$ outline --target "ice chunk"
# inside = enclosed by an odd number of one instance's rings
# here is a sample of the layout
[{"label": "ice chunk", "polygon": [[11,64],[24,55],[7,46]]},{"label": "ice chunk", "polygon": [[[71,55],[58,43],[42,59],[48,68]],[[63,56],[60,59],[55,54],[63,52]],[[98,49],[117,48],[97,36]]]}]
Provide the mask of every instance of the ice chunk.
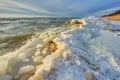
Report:
[{"label": "ice chunk", "polygon": [[6,74],[8,65],[8,62],[6,61],[1,61],[0,64],[0,75]]},{"label": "ice chunk", "polygon": [[33,70],[34,68],[34,66],[32,65],[27,65],[29,66],[25,66],[21,68],[20,69],[18,73],[21,74],[27,73]]}]

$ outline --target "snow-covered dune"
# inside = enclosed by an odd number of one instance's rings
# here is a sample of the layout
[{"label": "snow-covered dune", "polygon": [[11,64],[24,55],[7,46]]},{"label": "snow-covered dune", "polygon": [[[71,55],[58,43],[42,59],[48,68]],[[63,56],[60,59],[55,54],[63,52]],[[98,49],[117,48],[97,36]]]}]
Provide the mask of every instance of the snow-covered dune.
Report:
[{"label": "snow-covered dune", "polygon": [[112,31],[111,31],[114,27],[116,23],[117,29],[120,29],[120,23],[116,21],[116,22],[105,20],[92,16],[91,16],[89,17],[84,18],[87,23],[87,24],[82,27],[73,25],[68,27],[56,28],[46,31],[40,34],[37,34],[23,46],[19,49],[12,53],[6,54],[2,56],[0,56],[0,80],[120,80],[120,41],[120,36],[116,33]]}]

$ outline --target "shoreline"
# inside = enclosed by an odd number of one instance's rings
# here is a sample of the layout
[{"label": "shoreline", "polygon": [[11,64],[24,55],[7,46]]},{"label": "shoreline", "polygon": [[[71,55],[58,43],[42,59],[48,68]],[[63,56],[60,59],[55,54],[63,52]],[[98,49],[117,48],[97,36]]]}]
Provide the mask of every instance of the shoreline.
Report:
[{"label": "shoreline", "polygon": [[[118,37],[116,33],[111,32],[107,30],[108,26],[107,25],[109,21],[102,20],[99,18],[91,16],[86,18],[82,20],[82,23],[72,19],[73,20],[66,22],[71,24],[71,26],[60,28],[61,27],[56,28],[52,28],[52,30],[47,30],[42,33],[38,34],[37,34],[29,41],[24,45],[18,49],[11,53],[0,56],[0,67],[0,80],[51,80],[64,80],[68,79],[73,80],[102,80],[120,79],[120,77],[115,77],[120,75],[120,71],[119,60],[118,60],[120,56],[118,53],[120,52],[119,46],[120,48],[120,37]],[[78,26],[74,25],[74,23],[80,23],[80,25]]]},{"label": "shoreline", "polygon": [[120,10],[119,10],[115,12],[107,15],[102,16],[103,19],[111,20],[120,21]]}]

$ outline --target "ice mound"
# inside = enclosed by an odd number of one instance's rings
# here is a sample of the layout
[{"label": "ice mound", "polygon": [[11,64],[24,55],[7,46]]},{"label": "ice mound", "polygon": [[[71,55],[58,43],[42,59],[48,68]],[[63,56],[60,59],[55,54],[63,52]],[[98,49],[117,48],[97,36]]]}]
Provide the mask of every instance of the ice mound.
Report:
[{"label": "ice mound", "polygon": [[66,24],[77,24],[86,25],[87,24],[85,20],[83,19],[73,19],[65,21]]},{"label": "ice mound", "polygon": [[[72,26],[64,28],[56,28],[42,33],[35,36],[23,46],[19,49],[12,53],[6,54],[2,56],[0,56],[0,80],[119,80],[120,78],[120,62],[119,64],[120,58],[120,49],[119,51],[120,45],[119,46],[120,37],[115,33],[111,32],[107,30],[107,25],[103,24],[102,20],[99,21],[99,20],[95,17],[89,17],[84,19],[87,21],[87,25],[85,25],[81,30],[81,27]],[[95,25],[94,22],[97,20],[96,19],[98,20],[98,23],[96,21]],[[98,27],[97,23],[98,24],[100,24]]]}]

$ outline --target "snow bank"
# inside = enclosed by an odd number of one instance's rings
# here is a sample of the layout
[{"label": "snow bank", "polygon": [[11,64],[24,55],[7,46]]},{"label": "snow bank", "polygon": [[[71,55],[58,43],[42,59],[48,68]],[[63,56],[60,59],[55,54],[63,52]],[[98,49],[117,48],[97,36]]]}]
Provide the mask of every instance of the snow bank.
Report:
[{"label": "snow bank", "polygon": [[116,33],[112,32],[109,31],[108,23],[106,23],[110,21],[105,21],[95,17],[88,17],[84,19],[87,21],[87,25],[85,26],[81,29],[81,24],[80,27],[73,26],[64,28],[57,28],[44,32],[40,34],[36,34],[36,35],[33,39],[29,41],[23,46],[19,49],[12,53],[1,56],[0,57],[0,80],[52,80],[119,80],[120,78],[120,62],[119,64],[120,58],[120,52],[119,47],[120,49],[120,43],[119,45],[120,38]]}]

